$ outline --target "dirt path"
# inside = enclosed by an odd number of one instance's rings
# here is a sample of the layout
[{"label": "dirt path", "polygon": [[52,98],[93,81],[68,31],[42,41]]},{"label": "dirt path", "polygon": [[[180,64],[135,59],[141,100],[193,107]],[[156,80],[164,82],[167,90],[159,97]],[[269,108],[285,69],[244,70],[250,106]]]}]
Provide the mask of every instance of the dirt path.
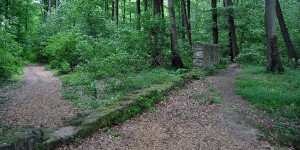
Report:
[{"label": "dirt path", "polygon": [[[233,83],[235,78],[240,71],[237,67],[232,66],[226,71],[199,81],[193,81],[182,89],[169,94],[166,99],[145,113],[124,123],[110,129],[122,134],[118,137],[114,137],[106,133],[101,130],[90,137],[82,140],[81,142],[59,148],[60,149],[78,149],[82,150],[93,149],[163,149],[226,149],[245,149],[249,150],[264,149],[274,149],[266,142],[258,141],[258,134],[257,130],[248,125],[241,117],[238,112],[246,111],[249,105],[233,92]],[[204,101],[194,98],[196,94],[209,94],[208,85],[214,85],[220,94],[220,97],[225,100],[222,104],[202,103]]]},{"label": "dirt path", "polygon": [[9,100],[5,106],[0,107],[0,127],[4,125],[8,125],[14,127],[18,127],[30,125],[36,127],[48,127],[55,128],[61,125],[63,119],[69,117],[73,115],[72,110],[70,103],[61,99],[61,94],[62,86],[58,77],[53,76],[53,74],[49,71],[45,71],[44,67],[40,65],[36,64],[30,64],[25,67],[25,75],[22,82],[22,86],[14,90],[5,93]]}]

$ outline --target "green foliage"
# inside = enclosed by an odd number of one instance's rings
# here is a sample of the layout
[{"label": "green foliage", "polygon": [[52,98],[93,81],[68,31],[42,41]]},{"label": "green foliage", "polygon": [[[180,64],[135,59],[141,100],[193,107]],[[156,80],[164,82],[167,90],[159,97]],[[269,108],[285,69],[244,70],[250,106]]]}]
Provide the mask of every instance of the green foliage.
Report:
[{"label": "green foliage", "polygon": [[0,49],[0,80],[3,80],[8,78],[15,74],[18,74],[22,73],[23,63],[22,64],[23,61],[21,57],[23,48],[15,41],[14,42],[14,38],[12,35],[1,30],[0,31],[0,44],[1,42]]},{"label": "green foliage", "polygon": [[170,34],[167,29],[168,25],[165,18],[157,17],[151,17],[147,16],[142,20],[142,24],[145,35],[146,33],[145,39],[142,39],[142,43],[147,46],[147,54],[152,57],[158,57],[159,59],[159,63],[164,67],[168,66],[168,62],[170,62],[171,55],[170,46],[170,40],[169,36]]},{"label": "green foliage", "polygon": [[253,44],[252,46],[248,48],[244,48],[240,53],[236,59],[237,62],[241,64],[247,64],[258,65],[262,65],[266,64],[266,57],[264,52],[264,48],[263,50],[262,47],[257,46]]},{"label": "green foliage", "polygon": [[[187,42],[180,40],[179,42],[179,46],[178,51],[181,57],[185,68],[190,69],[192,69],[193,65],[193,47],[189,45],[188,44]],[[171,61],[170,59],[169,61]]]},{"label": "green foliage", "polygon": [[104,92],[105,93],[109,95],[111,94],[120,93],[123,95],[140,89],[147,88],[152,85],[155,84],[160,84],[167,81],[171,81],[174,79],[172,78],[177,78],[179,77],[177,73],[163,69],[159,69],[149,70],[143,71],[139,73],[130,73],[123,77],[119,79],[119,82],[116,82],[116,80],[108,80],[107,82],[109,85]]},{"label": "green foliage", "polygon": [[[265,12],[264,1],[245,1],[241,2],[235,1],[233,6],[237,40],[238,48],[240,53],[236,61],[240,63],[247,64],[253,64],[266,65],[265,31],[265,25],[264,21],[265,17],[264,10]],[[212,31],[211,6],[210,1],[192,1],[192,13],[191,18],[193,41],[201,41],[209,43],[213,42],[212,41]],[[284,18],[289,31],[290,36],[293,42],[295,49],[300,55],[299,46],[300,48],[299,39],[299,31],[298,25],[300,13],[299,12],[300,6],[298,1],[287,0],[287,1],[280,0],[281,5],[283,12]],[[218,17],[219,39],[219,43],[223,57],[226,57],[230,55],[228,44],[229,39],[228,34],[229,32],[228,15],[229,10],[222,5],[222,3],[218,3]],[[283,63],[287,66],[293,61],[289,59],[287,53],[287,49],[283,39],[281,35],[279,25],[278,27],[279,45],[280,53],[282,57]],[[179,27],[181,22],[179,22],[178,25]]]},{"label": "green foliage", "polygon": [[171,82],[181,77],[179,73],[174,72],[163,69],[155,69],[153,70],[143,71],[139,73],[131,73],[123,74],[123,76],[118,76],[118,78],[107,78],[99,80],[94,78],[94,73],[81,73],[77,72],[65,75],[61,77],[62,82],[65,88],[62,95],[65,98],[71,100],[73,104],[81,110],[88,110],[96,108],[100,106],[111,105],[115,103],[123,96],[133,92],[147,88],[152,85],[157,84],[161,84],[165,82]]},{"label": "green foliage", "polygon": [[63,33],[56,34],[58,35],[53,36],[49,39],[47,47],[45,49],[45,54],[49,59],[51,68],[55,68],[59,70],[60,73],[66,73],[70,71],[79,63],[80,55],[80,53],[76,47],[77,43],[74,30],[69,32]]},{"label": "green foliage", "polygon": [[277,141],[283,144],[290,146],[293,141],[293,138],[300,135],[299,129],[300,123],[300,83],[300,70],[287,70],[285,74],[281,75],[275,74],[269,74],[265,73],[265,68],[261,67],[247,66],[243,74],[236,82],[236,92],[255,105],[262,109],[267,111],[272,117],[275,121],[274,125],[270,127],[269,134]]},{"label": "green foliage", "polygon": [[82,140],[82,138],[79,134],[78,136],[74,137],[74,141],[78,143]]}]

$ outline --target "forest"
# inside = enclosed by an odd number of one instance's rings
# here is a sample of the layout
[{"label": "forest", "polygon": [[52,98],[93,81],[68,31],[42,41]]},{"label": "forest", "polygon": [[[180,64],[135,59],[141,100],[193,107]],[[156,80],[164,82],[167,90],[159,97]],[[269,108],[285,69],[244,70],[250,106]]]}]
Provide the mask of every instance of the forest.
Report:
[{"label": "forest", "polygon": [[[236,64],[241,71],[233,83],[233,87],[227,86],[236,94],[246,100],[255,111],[247,111],[245,115],[251,115],[250,124],[259,131],[259,138],[280,147],[300,148],[300,66],[299,62],[300,48],[300,0],[295,0],[0,0],[0,108],[9,98],[1,95],[4,91],[21,82],[28,64],[41,64],[59,78],[62,84],[62,98],[70,102],[72,106],[76,108],[76,113],[89,113],[98,108],[115,105],[125,97],[147,88],[166,83],[175,83],[184,74],[193,74],[193,50],[195,43],[200,42],[219,45],[221,57],[218,65],[196,72],[202,77],[213,76],[223,71],[230,70],[230,64]],[[199,94],[193,95],[195,99],[208,99],[217,105],[223,105],[225,98],[220,94],[210,94],[215,98],[210,98]],[[16,127],[12,124],[0,122],[0,133]],[[213,85],[207,85],[208,91],[214,93]],[[154,103],[145,103],[148,110]]]}]

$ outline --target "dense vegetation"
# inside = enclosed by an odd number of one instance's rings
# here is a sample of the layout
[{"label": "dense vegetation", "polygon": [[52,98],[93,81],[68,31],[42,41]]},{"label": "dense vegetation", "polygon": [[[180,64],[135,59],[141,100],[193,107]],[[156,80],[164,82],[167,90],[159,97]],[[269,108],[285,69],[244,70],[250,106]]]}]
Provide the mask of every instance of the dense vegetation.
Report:
[{"label": "dense vegetation", "polygon": [[[46,63],[48,67],[61,76],[64,87],[63,96],[70,100],[82,110],[93,108],[103,105],[108,105],[122,96],[136,90],[141,89],[162,81],[174,78],[182,72],[192,70],[192,44],[198,41],[220,44],[222,52],[221,63],[226,64],[229,60],[244,64],[262,66],[264,71],[268,61],[266,56],[265,5],[264,0],[234,0],[232,5],[231,0],[224,0],[225,8],[222,1],[217,1],[216,9],[212,9],[210,0],[170,0],[159,5],[160,0],[117,0],[113,1],[103,0],[43,0],[39,3],[34,3],[30,0],[1,0],[0,8],[0,81],[9,80],[13,75],[21,74],[25,62],[35,62]],[[292,130],[285,130],[292,135],[300,135],[295,132],[299,124],[299,70],[293,70],[295,59],[291,57],[278,27],[278,46],[281,60],[287,71],[283,75],[265,74],[263,70],[253,77],[253,72],[247,72],[237,84],[237,92],[255,104],[277,116],[282,113],[285,118],[293,122]],[[299,55],[300,45],[300,31],[299,27],[300,17],[300,2],[295,0],[279,0],[287,28],[295,50]],[[168,9],[170,2],[174,2],[175,16],[175,27],[178,39],[178,45],[172,45],[174,39],[170,38],[171,33]],[[184,66],[171,64],[175,55],[180,57]],[[235,44],[232,38],[232,21],[235,28],[236,38]],[[215,13],[219,22],[213,22],[212,17]],[[217,30],[218,40],[213,35]],[[286,94],[277,96],[286,89]],[[177,67],[185,67],[176,71]],[[233,51],[235,46],[237,51]]]}]

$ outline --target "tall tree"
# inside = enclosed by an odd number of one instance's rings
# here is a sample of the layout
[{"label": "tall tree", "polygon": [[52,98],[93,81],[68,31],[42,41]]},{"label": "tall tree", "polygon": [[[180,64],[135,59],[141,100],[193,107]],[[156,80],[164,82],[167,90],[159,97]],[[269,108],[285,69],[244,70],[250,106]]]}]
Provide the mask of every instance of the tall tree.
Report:
[{"label": "tall tree", "polygon": [[42,0],[42,2],[44,6],[43,10],[42,8],[43,16],[44,22],[46,20],[49,7],[48,8],[48,4],[49,4],[47,0]]},{"label": "tall tree", "polygon": [[52,0],[48,0],[48,13],[51,14],[52,12],[51,13],[52,9]]},{"label": "tall tree", "polygon": [[189,21],[190,21],[191,15],[191,1],[189,0],[187,0],[187,16]]},{"label": "tall tree", "polygon": [[152,14],[154,17],[158,14],[161,14],[161,2],[163,1],[159,0],[152,0]]},{"label": "tall tree", "polygon": [[126,20],[126,0],[124,0],[123,3],[123,22],[127,21]]},{"label": "tall tree", "polygon": [[266,39],[267,55],[268,65],[267,70],[273,72],[282,73],[285,71],[284,70],[280,57],[278,47],[278,42],[276,24],[276,0],[265,0],[265,20],[266,27],[265,25],[266,33]]},{"label": "tall tree", "polygon": [[148,0],[144,0],[144,11],[147,11],[148,5]]},{"label": "tall tree", "polygon": [[218,20],[217,9],[217,0],[211,0],[212,11],[212,15],[213,27],[212,26],[213,34],[213,44],[217,44],[219,43],[218,36],[218,25],[217,18]]},{"label": "tall tree", "polygon": [[112,20],[116,19],[115,18],[114,16],[115,10],[114,11],[115,8],[115,2],[116,1],[112,0]]},{"label": "tall tree", "polygon": [[29,8],[29,3],[31,3],[31,1],[27,0],[26,1],[25,9],[26,7],[25,14],[25,19],[24,17],[25,23],[25,31],[28,32],[28,24],[29,18],[28,20],[29,14],[29,10],[28,6]]},{"label": "tall tree", "polygon": [[[187,17],[188,25],[188,29],[190,33],[191,36],[191,34],[191,19],[190,21],[191,15],[191,1],[189,0],[187,0]],[[190,41],[191,39],[191,38],[190,36]]]},{"label": "tall tree", "polygon": [[[179,7],[181,8],[180,14],[181,12],[181,24],[183,29],[185,29],[185,24],[184,13],[182,11],[182,7]],[[186,35],[185,37],[186,33],[184,32],[182,32],[182,39],[185,39]],[[181,5],[182,6],[181,2],[182,4],[182,1],[181,1],[180,3]]]},{"label": "tall tree", "polygon": [[140,18],[141,14],[140,0],[136,0],[136,4],[137,18],[137,27],[139,31],[141,27],[140,19],[142,18]]},{"label": "tall tree", "polygon": [[55,5],[56,14],[58,12],[59,0],[54,1],[56,2]]},{"label": "tall tree", "polygon": [[276,12],[277,16],[281,31],[283,37],[287,48],[288,49],[288,53],[289,57],[295,60],[294,66],[297,67],[299,66],[299,61],[298,63],[299,58],[296,52],[292,42],[287,28],[285,22],[282,12],[281,7],[279,1],[280,0],[276,0]]},{"label": "tall tree", "polygon": [[105,0],[105,4],[104,8],[105,6],[104,10],[105,8],[105,12],[106,18],[108,16],[109,8],[109,4],[108,0]]},{"label": "tall tree", "polygon": [[119,21],[119,0],[115,0],[115,22],[118,27]]},{"label": "tall tree", "polygon": [[168,0],[169,14],[170,25],[171,39],[171,44],[172,60],[172,67],[178,68],[182,68],[183,66],[183,64],[180,56],[177,52],[176,50],[178,47],[178,41],[176,29],[175,14],[174,5],[174,1],[172,0]]},{"label": "tall tree", "polygon": [[228,8],[228,22],[230,27],[229,36],[229,46],[231,54],[231,61],[235,61],[234,60],[237,56],[238,55],[238,51],[236,35],[235,27],[234,16],[233,4],[232,0],[223,0],[224,6]]},{"label": "tall tree", "polygon": [[131,9],[132,5],[131,7],[131,1],[129,0],[129,21],[131,24],[132,20],[132,7]]},{"label": "tall tree", "polygon": [[161,0],[160,5],[161,9],[161,13],[163,19],[164,17],[164,0]]},{"label": "tall tree", "polygon": [[[160,60],[161,58],[162,53],[162,49],[161,46],[163,46],[159,43],[159,39],[160,40],[158,36],[159,34],[160,26],[157,24],[155,24],[151,29],[151,36],[152,42],[154,46],[152,54],[151,53],[152,57],[151,67],[154,67],[161,66]],[[161,13],[161,0],[152,0],[152,16],[155,17],[159,17]]]},{"label": "tall tree", "polygon": [[5,18],[8,19],[9,13],[9,3],[10,5],[9,0],[5,0]]},{"label": "tall tree", "polygon": [[183,17],[186,31],[188,43],[189,45],[193,44],[191,42],[191,33],[189,27],[189,23],[186,12],[186,1],[185,0],[181,0],[181,3],[182,7],[181,5]]}]

